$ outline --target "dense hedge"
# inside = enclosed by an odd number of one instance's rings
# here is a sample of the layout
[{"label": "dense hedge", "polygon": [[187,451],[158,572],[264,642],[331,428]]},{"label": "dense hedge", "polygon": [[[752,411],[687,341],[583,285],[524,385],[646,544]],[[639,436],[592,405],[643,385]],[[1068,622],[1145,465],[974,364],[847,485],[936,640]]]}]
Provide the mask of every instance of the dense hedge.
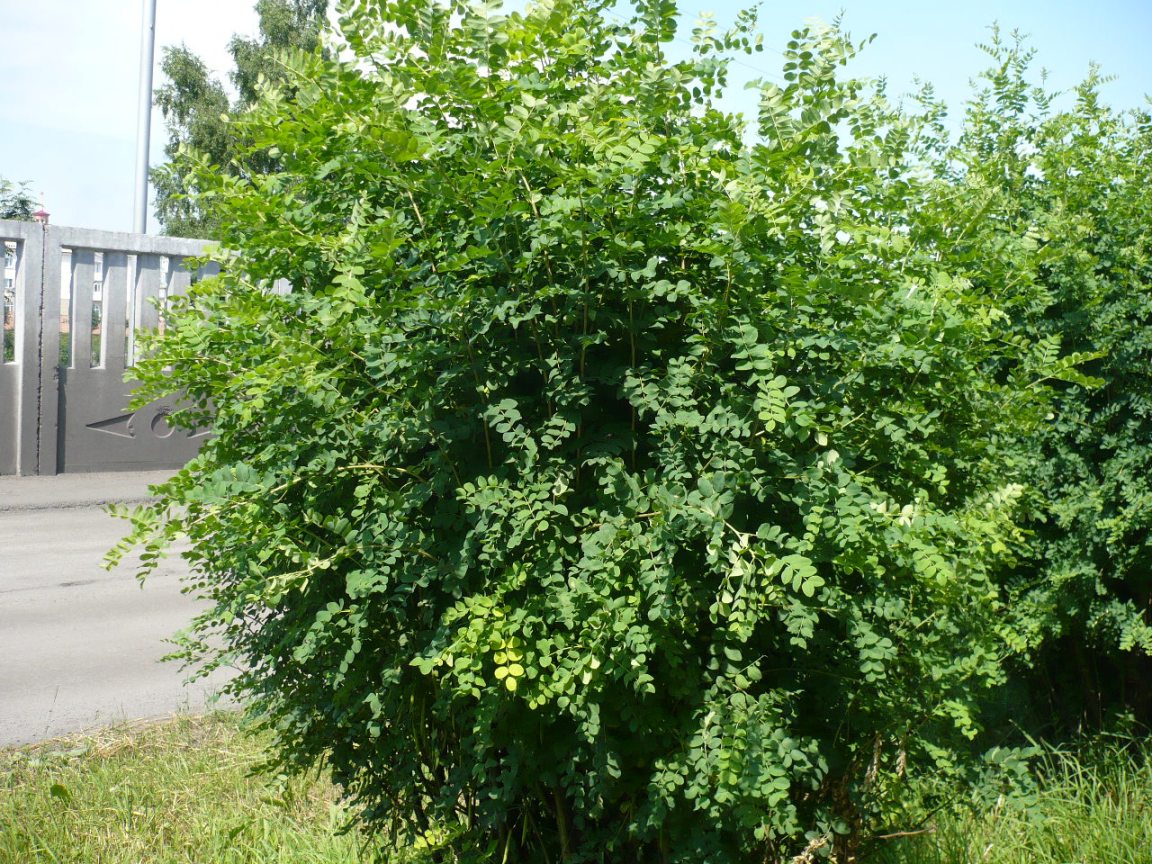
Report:
[{"label": "dense hedge", "polygon": [[[968,771],[981,706],[1019,658],[1033,657],[1056,627],[1100,620],[1094,602],[1066,592],[1056,557],[1039,567],[1026,525],[1052,487],[1030,453],[1062,444],[1074,410],[1107,412],[1078,363],[1101,362],[1097,322],[1060,347],[1078,299],[1081,248],[1052,235],[1071,194],[1125,196],[1136,178],[1104,188],[1083,168],[1062,186],[1044,182],[1059,148],[1086,153],[1065,114],[1032,135],[1020,48],[997,44],[988,97],[974,106],[964,137],[950,149],[928,94],[918,116],[893,108],[875,87],[838,75],[856,49],[838,30],[797,31],[786,47],[782,86],[764,81],[754,124],[716,108],[728,51],[757,50],[751,15],[726,34],[702,23],[689,61],[666,56],[678,12],[670,2],[638,2],[626,19],[599,3],[571,0],[505,16],[489,5],[365,2],[343,11],[352,60],[292,57],[292,90],[271,92],[241,123],[245,140],[277,156],[279,173],[239,178],[201,166],[201,205],[216,208],[236,261],[170,312],[167,336],[138,368],[142,400],[175,390],[191,400],[183,422],[213,422],[216,433],[198,458],[162,488],[164,500],[133,515],[147,558],[179,533],[191,537],[197,592],[213,601],[189,643],[189,656],[242,663],[234,689],[278,736],[282,763],[301,768],[325,760],[374,825],[433,848],[440,860],[749,862],[852,852],[870,837],[916,824],[937,781]],[[1147,160],[1119,146],[1148,139],[1108,114],[1113,131],[1092,137],[1119,167],[1147,172]],[[1136,211],[1117,244],[1147,268]],[[1065,381],[1058,424],[1044,420],[1056,381]],[[288,297],[264,290],[277,277],[294,283]]]}]

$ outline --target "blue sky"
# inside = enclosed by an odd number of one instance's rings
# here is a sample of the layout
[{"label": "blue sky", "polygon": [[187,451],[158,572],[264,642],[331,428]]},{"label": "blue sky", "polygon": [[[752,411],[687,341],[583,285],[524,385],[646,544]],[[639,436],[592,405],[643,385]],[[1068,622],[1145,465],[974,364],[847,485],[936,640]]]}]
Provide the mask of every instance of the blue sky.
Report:
[{"label": "blue sky", "polygon": [[[777,50],[786,43],[790,32],[811,17],[830,22],[840,14],[844,28],[858,41],[875,33],[877,39],[863,51],[851,68],[859,76],[888,78],[890,96],[912,90],[915,77],[932,83],[953,113],[959,113],[970,91],[969,81],[988,65],[988,57],[976,45],[989,40],[991,24],[998,23],[1004,34],[1018,28],[1037,51],[1036,70],[1047,69],[1049,89],[1066,90],[1083,80],[1092,61],[1101,64],[1105,73],[1118,77],[1103,88],[1108,102],[1122,108],[1143,106],[1145,94],[1152,94],[1152,0],[1096,0],[1090,3],[1067,0],[971,0],[931,4],[912,0],[801,0],[792,3],[766,2],[761,9],[760,26],[765,35],[765,51],[745,61],[776,76],[781,60]],[[731,19],[746,3],[718,0],[711,5],[721,19]]]},{"label": "blue sky", "polygon": [[[42,0],[38,3],[5,3],[4,51],[0,53],[0,104],[3,108],[0,142],[0,177],[25,182],[36,196],[42,194],[54,223],[110,230],[129,230],[132,212],[141,0]],[[987,40],[991,23],[1026,32],[1037,51],[1036,65],[1048,69],[1050,89],[1064,90],[1081,81],[1093,60],[1118,79],[1104,86],[1105,99],[1118,108],[1139,107],[1152,86],[1152,0],[1095,0],[1091,3],[1068,0],[971,0],[930,5],[912,0],[768,0],[760,11],[766,51],[740,60],[733,78],[779,77],[780,50],[792,31],[813,17],[829,21],[842,13],[844,27],[858,39],[878,34],[852,68],[857,75],[887,77],[892,95],[908,91],[915,76],[935,84],[938,94],[957,112],[962,106],[970,81],[987,63],[976,43]],[[159,45],[185,42],[226,78],[228,38],[235,32],[251,34],[256,26],[249,0],[158,0],[157,32]],[[685,39],[698,12],[712,9],[723,24],[748,3],[731,0],[682,2]],[[165,135],[160,116],[153,112],[153,154],[159,159]],[[733,92],[728,105],[751,111],[752,95]]]}]

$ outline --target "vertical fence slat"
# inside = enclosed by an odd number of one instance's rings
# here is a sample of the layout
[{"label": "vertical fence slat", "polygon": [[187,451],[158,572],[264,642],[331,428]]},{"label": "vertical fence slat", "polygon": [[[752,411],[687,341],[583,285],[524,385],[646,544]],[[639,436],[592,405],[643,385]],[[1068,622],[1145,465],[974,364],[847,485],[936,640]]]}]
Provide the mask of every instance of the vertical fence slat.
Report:
[{"label": "vertical fence slat", "polygon": [[23,263],[19,265],[17,286],[18,308],[17,312],[18,348],[18,361],[20,365],[20,393],[18,430],[18,473],[29,476],[38,472],[38,460],[39,410],[42,396],[41,383],[41,351],[42,329],[41,304],[44,293],[44,257],[46,246],[44,231],[37,226],[27,236],[22,248]]},{"label": "vertical fence slat", "polygon": [[[17,473],[20,408],[19,406],[21,373],[20,362],[21,316],[23,301],[19,270],[22,265],[25,244],[16,239],[13,243],[12,291],[0,312],[4,317],[0,324],[4,329],[4,355],[0,357],[0,475]],[[0,279],[5,279],[9,275],[6,265]],[[0,236],[0,241],[7,247],[7,238]]]},{"label": "vertical fence slat", "polygon": [[136,256],[136,268],[129,342],[131,346],[128,363],[133,364],[138,354],[137,339],[140,331],[153,330],[158,327],[159,317],[156,305],[160,296],[162,282],[160,256],[153,254],[141,254]]},{"label": "vertical fence slat", "polygon": [[157,328],[159,319],[158,304],[164,286],[160,255],[137,255],[136,322],[140,330],[151,330]]},{"label": "vertical fence slat", "polygon": [[[166,317],[173,298],[185,296],[192,282],[192,273],[186,268],[185,259],[181,256],[174,256],[169,258],[168,282],[162,311]],[[162,321],[161,328],[165,326]]]},{"label": "vertical fence slat", "polygon": [[36,469],[36,442],[38,425],[39,372],[41,259],[43,247],[42,226],[10,222],[3,224],[2,239],[14,241],[16,255],[12,274],[14,297],[11,362],[0,366],[0,474],[33,474]]},{"label": "vertical fence slat", "polygon": [[197,280],[218,276],[221,271],[219,263],[214,261],[210,261],[197,271]]},{"label": "vertical fence slat", "polygon": [[103,305],[103,366],[113,374],[122,374],[125,367],[125,337],[127,326],[128,266],[128,257],[125,253],[116,251],[106,251],[104,256]]},{"label": "vertical fence slat", "polygon": [[184,257],[171,257],[170,262],[168,296],[170,298],[186,295],[192,280],[192,273],[187,269]]},{"label": "vertical fence slat", "polygon": [[[5,329],[5,346],[11,345],[11,358],[7,363],[4,356],[0,356],[0,475],[17,474],[17,451],[19,415],[20,373],[18,350],[19,321],[18,290],[16,283],[19,259],[23,254],[22,243],[16,243],[15,248],[16,262],[12,272],[14,279],[10,307],[5,306],[2,313],[6,316],[11,315],[11,321],[6,317],[0,323]],[[0,279],[7,277],[5,272],[0,274]]]},{"label": "vertical fence slat", "polygon": [[42,233],[43,243],[41,254],[43,260],[41,294],[39,373],[39,419],[35,441],[35,469],[29,473],[53,475],[57,473],[57,438],[60,392],[59,356],[60,352],[60,332],[62,260],[64,256],[61,246],[59,229],[53,226],[46,226]]},{"label": "vertical fence slat", "polygon": [[[0,277],[0,293],[3,297],[0,301],[0,325],[3,329],[3,339],[0,343],[0,365],[18,363],[16,342],[18,331],[16,324],[15,291],[16,274],[23,254],[22,243],[15,241],[10,241],[0,238],[2,244],[5,264]],[[6,280],[9,276],[8,260],[10,255],[13,262],[11,273],[13,284],[11,291],[7,286]]]},{"label": "vertical fence slat", "polygon": [[90,249],[74,249],[72,256],[72,280],[70,330],[69,337],[71,344],[70,367],[78,369],[91,367],[92,310],[93,304],[93,285],[95,269],[95,252]]}]

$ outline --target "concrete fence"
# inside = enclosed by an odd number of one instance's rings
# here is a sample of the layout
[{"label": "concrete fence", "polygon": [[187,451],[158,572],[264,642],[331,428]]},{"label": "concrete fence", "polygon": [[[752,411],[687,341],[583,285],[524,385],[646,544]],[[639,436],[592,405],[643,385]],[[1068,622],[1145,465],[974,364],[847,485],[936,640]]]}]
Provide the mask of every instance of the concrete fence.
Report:
[{"label": "concrete fence", "polygon": [[191,271],[184,260],[205,253],[206,241],[69,228],[44,224],[0,220],[0,238],[4,251],[0,351],[0,474],[39,475],[72,472],[177,468],[195,453],[201,434],[174,430],[165,420],[175,406],[161,402],[133,412],[127,409],[133,385],[128,375],[137,353],[137,337],[143,330],[164,328],[164,310],[170,299],[185,292],[191,283],[215,270]]}]

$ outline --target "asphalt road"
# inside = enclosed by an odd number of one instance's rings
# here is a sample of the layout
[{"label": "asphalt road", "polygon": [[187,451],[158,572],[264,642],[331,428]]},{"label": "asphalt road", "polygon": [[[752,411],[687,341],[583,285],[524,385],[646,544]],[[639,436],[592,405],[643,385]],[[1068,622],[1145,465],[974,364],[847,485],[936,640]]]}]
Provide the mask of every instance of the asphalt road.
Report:
[{"label": "asphalt road", "polygon": [[143,472],[23,478],[0,477],[0,746],[18,745],[92,727],[204,709],[224,681],[223,676],[189,685],[178,664],[159,660],[173,648],[166,640],[189,623],[198,608],[195,601],[180,593],[180,579],[188,570],[180,558],[167,558],[141,589],[128,562],[110,573],[101,566],[104,553],[125,533],[126,524],[109,516],[102,508],[106,502],[146,500],[148,486],[167,475]]}]

